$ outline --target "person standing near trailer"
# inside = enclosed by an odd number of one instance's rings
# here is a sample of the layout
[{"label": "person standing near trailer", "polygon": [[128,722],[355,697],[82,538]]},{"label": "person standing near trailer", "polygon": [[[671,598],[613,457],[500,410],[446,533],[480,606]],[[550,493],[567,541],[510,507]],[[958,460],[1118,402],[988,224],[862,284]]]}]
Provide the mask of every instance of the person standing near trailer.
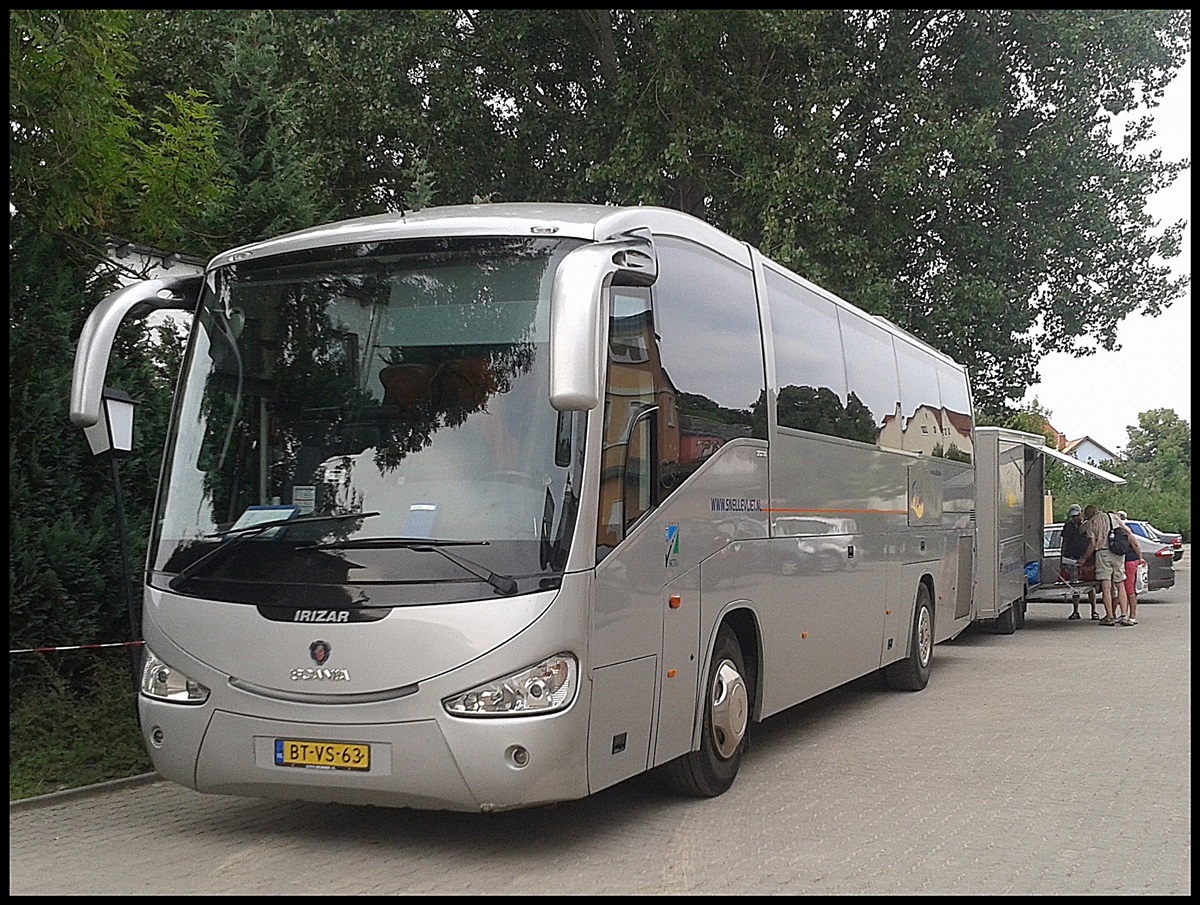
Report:
[{"label": "person standing near trailer", "polygon": [[[1137,625],[1136,610],[1137,605],[1136,590],[1136,578],[1138,566],[1142,559],[1142,554],[1134,532],[1129,531],[1130,543],[1130,548],[1125,555],[1125,589],[1128,602],[1127,607],[1119,622],[1124,626],[1130,626]],[[1123,521],[1128,517],[1123,509],[1116,514]]]},{"label": "person standing near trailer", "polygon": [[[1080,581],[1082,561],[1088,548],[1088,539],[1082,528],[1084,523],[1082,506],[1073,503],[1069,508],[1067,521],[1063,524],[1062,537],[1062,565],[1066,580],[1073,584]],[[1072,612],[1067,618],[1073,620],[1080,620],[1080,591],[1078,587],[1073,589]],[[1092,621],[1100,619],[1097,607],[1096,592],[1093,584],[1088,590]]]},{"label": "person standing near trailer", "polygon": [[[1087,520],[1085,530],[1089,539],[1088,554],[1094,552],[1096,559],[1096,577],[1100,581],[1105,615],[1100,621],[1100,625],[1111,626],[1119,624],[1116,607],[1123,611],[1128,604],[1125,587],[1124,556],[1112,553],[1108,547],[1109,533],[1117,529],[1130,533],[1122,520],[1113,513],[1101,512],[1092,504],[1084,509],[1084,515]],[[1116,588],[1117,600],[1114,607],[1114,584]]]}]

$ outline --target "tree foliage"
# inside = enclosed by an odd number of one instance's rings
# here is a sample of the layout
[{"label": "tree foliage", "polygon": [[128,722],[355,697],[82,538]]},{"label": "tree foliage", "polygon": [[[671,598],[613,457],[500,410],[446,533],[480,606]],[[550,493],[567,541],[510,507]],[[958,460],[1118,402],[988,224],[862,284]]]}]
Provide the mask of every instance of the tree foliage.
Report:
[{"label": "tree foliage", "polygon": [[1049,447],[1058,449],[1058,436],[1050,422],[1051,413],[1036,397],[1030,402],[1022,405],[998,419],[983,415],[976,422],[981,425],[996,423],[1000,426],[1033,434],[1044,436]]},{"label": "tree foliage", "polygon": [[1148,114],[1189,49],[1191,14],[1185,10],[744,10],[493,10],[151,11],[137,20],[140,84],[149,92],[197,87],[220,103],[228,174],[238,187],[239,211],[223,233],[233,242],[258,238],[287,226],[402,207],[419,176],[438,202],[562,200],[665,205],[697,214],[859,305],[912,331],[971,367],[977,400],[998,412],[1024,395],[1043,352],[1114,348],[1118,322],[1135,311],[1154,314],[1180,296],[1187,279],[1172,276],[1167,264],[1178,255],[1182,223],[1158,224],[1144,211],[1147,197],[1171,183],[1185,164],[1138,151],[1152,129]]},{"label": "tree foliage", "polygon": [[1161,530],[1180,533],[1190,543],[1191,506],[1190,425],[1169,409],[1158,409],[1140,413],[1138,427],[1128,427],[1129,442],[1122,460],[1101,462],[1098,467],[1127,479],[1124,485],[1110,485],[1074,469],[1055,463],[1047,473],[1047,490],[1054,495],[1055,518],[1062,521],[1070,503],[1092,503],[1105,510],[1124,510],[1133,518],[1146,520]]},{"label": "tree foliage", "polygon": [[128,12],[84,10],[10,11],[10,202],[19,225],[30,224],[43,234],[73,238],[73,257],[94,268],[101,256],[81,242],[87,235],[121,234],[152,244],[171,246],[180,240],[183,224],[227,198],[228,185],[218,177],[214,140],[216,124],[211,107],[200,92],[189,87],[163,95],[144,115],[129,103],[126,81],[136,62],[126,39]]},{"label": "tree foliage", "polygon": [[1148,490],[1183,492],[1185,481],[1190,489],[1191,447],[1189,422],[1180,419],[1172,409],[1156,409],[1140,413],[1138,426],[1128,428],[1129,442],[1124,452],[1131,472]]},{"label": "tree foliage", "polygon": [[[75,343],[87,313],[113,285],[103,249],[112,232],[150,243],[174,243],[190,221],[220,204],[226,190],[216,170],[212,108],[193,90],[159,97],[160,104],[141,112],[130,103],[124,83],[134,62],[125,35],[128,13],[100,10],[10,11],[10,288],[9,333],[10,463],[10,644],[17,648],[126,640],[129,634],[110,471],[92,459],[82,432],[68,422],[68,402]],[[140,402],[137,454],[122,466],[123,489],[136,569],[141,559],[154,495],[171,386],[172,357],[150,347],[144,329],[122,329],[108,382],[129,389]],[[25,679],[55,665],[32,658],[17,658],[10,664],[10,690],[18,695]]]}]

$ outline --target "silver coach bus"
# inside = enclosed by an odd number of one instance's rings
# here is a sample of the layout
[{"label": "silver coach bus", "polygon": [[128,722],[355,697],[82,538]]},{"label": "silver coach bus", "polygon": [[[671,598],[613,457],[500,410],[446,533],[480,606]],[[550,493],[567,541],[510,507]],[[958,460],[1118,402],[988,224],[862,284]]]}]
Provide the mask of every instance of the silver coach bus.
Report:
[{"label": "silver coach bus", "polygon": [[138,708],[147,748],[160,775],[201,792],[483,812],[579,798],[651,769],[686,795],[717,796],[735,781],[750,724],[877,669],[902,690],[926,686],[934,644],[960,633],[971,620],[974,484],[972,403],[965,369],[882,319],[866,314],[695,218],[663,208],[499,203],[369,217],[312,229],[218,254],[202,276],[144,283],[115,292],[92,313],[77,350],[70,417],[83,428],[97,423],[112,337],[121,319],[159,306],[195,311],[166,450],[142,589],[144,653]]}]

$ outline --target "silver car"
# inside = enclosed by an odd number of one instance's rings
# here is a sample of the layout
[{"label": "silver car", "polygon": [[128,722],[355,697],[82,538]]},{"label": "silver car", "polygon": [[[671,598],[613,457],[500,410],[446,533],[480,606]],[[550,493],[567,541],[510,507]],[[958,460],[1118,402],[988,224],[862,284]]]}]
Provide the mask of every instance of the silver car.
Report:
[{"label": "silver car", "polygon": [[1139,546],[1141,542],[1140,538],[1144,538],[1169,545],[1172,549],[1174,562],[1177,562],[1182,559],[1184,551],[1182,545],[1182,535],[1160,531],[1148,522],[1142,520],[1126,519],[1126,522],[1134,533],[1139,535]]}]

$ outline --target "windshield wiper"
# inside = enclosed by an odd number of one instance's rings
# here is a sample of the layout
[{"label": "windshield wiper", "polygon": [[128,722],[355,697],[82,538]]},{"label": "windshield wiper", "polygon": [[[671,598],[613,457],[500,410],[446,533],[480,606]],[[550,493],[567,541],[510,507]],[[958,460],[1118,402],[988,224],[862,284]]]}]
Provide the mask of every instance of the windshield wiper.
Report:
[{"label": "windshield wiper", "polygon": [[434,552],[486,582],[500,594],[509,595],[517,593],[519,584],[510,576],[497,573],[479,564],[442,549],[449,546],[464,546],[489,545],[490,541],[479,541],[401,537],[373,537],[312,545],[311,549],[323,550],[330,549],[408,549],[418,552]]},{"label": "windshield wiper", "polygon": [[324,522],[360,519],[379,515],[379,512],[352,512],[315,516],[288,517],[265,522],[261,522],[240,528],[232,528],[204,536],[212,538],[234,535],[246,536],[247,531],[256,533],[270,528],[284,526],[288,527],[299,524],[315,524]]},{"label": "windshield wiper", "polygon": [[243,541],[267,530],[281,527],[365,518],[379,515],[379,512],[360,512],[313,516],[304,516],[273,520],[239,528],[234,528],[204,536],[208,538],[229,538],[228,542],[220,544],[182,569],[170,582],[170,587],[175,590],[194,575],[204,564],[211,565],[225,556]]},{"label": "windshield wiper", "polygon": [[335,541],[314,545],[313,549],[363,549],[376,548],[387,549],[454,546],[491,545],[489,540],[479,540],[440,539],[416,537],[395,537],[381,536]]}]

